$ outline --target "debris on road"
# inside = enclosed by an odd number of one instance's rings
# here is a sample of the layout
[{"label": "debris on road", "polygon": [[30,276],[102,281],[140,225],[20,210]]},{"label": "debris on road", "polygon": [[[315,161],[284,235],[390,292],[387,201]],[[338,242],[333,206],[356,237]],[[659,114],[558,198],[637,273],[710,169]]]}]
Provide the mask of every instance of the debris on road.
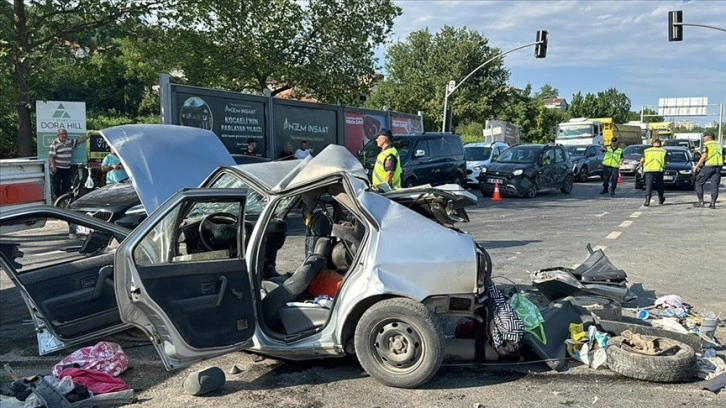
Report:
[{"label": "debris on road", "polygon": [[225,384],[226,380],[224,372],[219,367],[209,367],[204,369],[193,372],[187,376],[183,384],[183,389],[185,394],[196,396],[203,395],[218,390]]},{"label": "debris on road", "polygon": [[696,355],[694,350],[687,344],[667,338],[637,334],[625,331],[623,335],[614,337],[608,341],[606,350],[608,367],[613,371],[625,376],[642,380],[668,383],[686,381],[695,376],[696,368]]}]

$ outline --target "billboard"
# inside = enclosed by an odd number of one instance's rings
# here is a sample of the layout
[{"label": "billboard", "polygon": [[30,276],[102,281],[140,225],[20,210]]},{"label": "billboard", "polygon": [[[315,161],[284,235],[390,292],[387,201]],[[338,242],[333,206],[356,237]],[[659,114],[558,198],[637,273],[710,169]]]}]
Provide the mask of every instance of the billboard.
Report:
[{"label": "billboard", "polygon": [[[36,101],[36,110],[37,118],[36,122],[37,144],[37,153],[39,159],[47,159],[50,145],[57,136],[58,129],[66,129],[69,138],[78,138],[82,136],[86,133],[86,109],[85,102],[59,101]],[[87,163],[87,152],[85,148],[75,148],[72,154],[72,164]]]},{"label": "billboard", "polygon": [[693,97],[691,98],[660,98],[658,105],[658,116],[707,116],[708,104],[708,97]]},{"label": "billboard", "polygon": [[265,102],[256,99],[260,97],[247,97],[242,94],[230,92],[209,90],[175,85],[172,103],[172,123],[210,130],[218,136],[230,153],[240,153],[247,148],[247,140],[251,138],[257,140],[257,149],[258,155],[265,155],[267,148],[265,133]]},{"label": "billboard", "polygon": [[374,139],[380,129],[386,128],[387,119],[386,112],[357,110],[350,110],[346,109],[344,112],[344,119],[345,123],[344,130],[344,142],[345,146],[351,153],[356,154],[369,140]]},{"label": "billboard", "polygon": [[422,133],[424,132],[423,119],[421,116],[411,114],[392,112],[391,115],[391,130],[394,135],[401,134],[411,134]]},{"label": "billboard", "polygon": [[287,141],[291,143],[294,151],[298,148],[301,141],[306,141],[309,150],[314,155],[329,144],[337,144],[337,110],[333,109],[323,109],[324,105],[316,104],[316,109],[288,104],[276,103],[274,107],[274,127],[277,152],[282,151]]}]

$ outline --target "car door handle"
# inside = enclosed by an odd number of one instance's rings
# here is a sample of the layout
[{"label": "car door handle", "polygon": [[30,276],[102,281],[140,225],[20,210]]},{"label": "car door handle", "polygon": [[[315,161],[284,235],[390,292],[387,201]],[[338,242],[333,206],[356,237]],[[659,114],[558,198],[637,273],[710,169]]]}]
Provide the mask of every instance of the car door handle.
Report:
[{"label": "car door handle", "polygon": [[221,285],[219,293],[215,307],[219,307],[221,305],[225,296],[226,291],[228,283],[228,279],[224,276],[220,276]]},{"label": "car door handle", "polygon": [[94,300],[99,298],[102,292],[104,284],[106,279],[112,276],[113,272],[113,265],[106,265],[99,270],[99,273],[93,293],[90,300]]}]

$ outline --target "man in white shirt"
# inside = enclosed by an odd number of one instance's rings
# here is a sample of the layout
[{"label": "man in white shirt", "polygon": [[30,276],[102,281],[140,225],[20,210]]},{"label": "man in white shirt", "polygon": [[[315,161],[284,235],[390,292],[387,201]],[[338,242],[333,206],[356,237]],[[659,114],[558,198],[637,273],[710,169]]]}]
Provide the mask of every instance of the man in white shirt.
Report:
[{"label": "man in white shirt", "polygon": [[294,156],[297,159],[304,159],[312,154],[310,152],[307,148],[307,142],[303,140],[303,141],[300,142],[300,148],[295,151]]}]

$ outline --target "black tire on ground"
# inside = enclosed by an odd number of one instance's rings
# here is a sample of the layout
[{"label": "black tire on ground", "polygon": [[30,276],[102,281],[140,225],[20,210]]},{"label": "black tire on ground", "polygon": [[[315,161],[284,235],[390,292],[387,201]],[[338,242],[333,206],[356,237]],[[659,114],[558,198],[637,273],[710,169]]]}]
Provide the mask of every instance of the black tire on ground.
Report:
[{"label": "black tire on ground", "polygon": [[463,187],[464,189],[466,186],[466,184],[463,177],[464,176],[458,175],[457,174],[452,182],[452,183]]},{"label": "black tire on ground", "polygon": [[578,173],[578,181],[585,182],[589,181],[589,170],[587,166],[588,165],[583,165]]},{"label": "black tire on ground", "polygon": [[385,385],[400,388],[416,388],[426,383],[436,374],[443,360],[444,350],[444,335],[439,322],[431,311],[421,303],[405,298],[395,298],[381,301],[372,306],[363,314],[356,327],[354,344],[357,357],[361,365],[367,373]]},{"label": "black tire on ground", "polygon": [[415,179],[413,178],[408,178],[410,179],[406,179],[406,180],[404,183],[403,187],[408,188],[413,187],[417,184],[415,184]]},{"label": "black tire on ground", "polygon": [[605,320],[622,321],[622,308],[620,304],[613,299],[599,296],[574,296],[574,299],[584,308],[596,315],[601,319]]},{"label": "black tire on ground", "polygon": [[57,198],[54,203],[54,206],[61,208],[68,208],[68,207],[73,201],[73,195],[70,193],[66,193]]},{"label": "black tire on ground", "polygon": [[[608,367],[613,371],[627,377],[649,381],[668,383],[685,381],[694,377],[696,368],[696,356],[693,348],[681,342],[671,339],[659,338],[661,343],[666,342],[665,346],[672,345],[678,345],[678,350],[672,355],[653,356],[642,354],[628,350],[626,346],[622,346],[623,336],[616,336],[608,341],[606,351]],[[644,340],[652,340],[658,338],[654,336],[641,335]]]},{"label": "black tire on ground", "polygon": [[560,190],[562,194],[570,194],[573,187],[574,177],[575,176],[567,174],[563,182],[563,184]]},{"label": "black tire on ground", "polygon": [[532,181],[525,194],[526,199],[527,198],[532,198],[536,197],[537,191],[538,190],[537,183],[536,181]]}]

